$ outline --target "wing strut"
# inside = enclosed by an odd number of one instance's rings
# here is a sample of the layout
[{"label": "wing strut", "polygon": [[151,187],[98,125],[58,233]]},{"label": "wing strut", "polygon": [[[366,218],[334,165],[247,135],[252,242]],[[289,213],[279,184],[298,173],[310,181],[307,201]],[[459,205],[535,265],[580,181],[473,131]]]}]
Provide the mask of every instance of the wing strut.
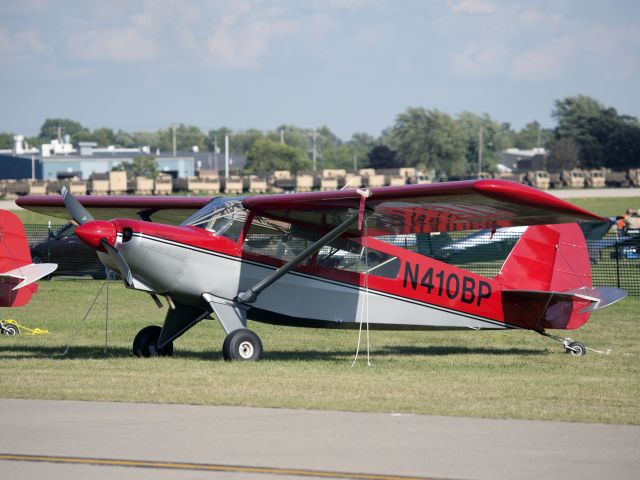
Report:
[{"label": "wing strut", "polygon": [[259,294],[294,268],[299,265],[325,246],[334,240],[354,225],[359,219],[359,213],[355,213],[324,236],[299,254],[294,258],[279,268],[262,280],[247,290],[237,295],[236,300],[243,303],[251,303],[255,302]]}]

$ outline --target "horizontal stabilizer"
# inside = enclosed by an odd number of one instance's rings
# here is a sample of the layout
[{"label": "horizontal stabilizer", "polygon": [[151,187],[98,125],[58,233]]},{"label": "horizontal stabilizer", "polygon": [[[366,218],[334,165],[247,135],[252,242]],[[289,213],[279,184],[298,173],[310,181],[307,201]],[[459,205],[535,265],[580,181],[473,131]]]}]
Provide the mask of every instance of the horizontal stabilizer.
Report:
[{"label": "horizontal stabilizer", "polygon": [[36,264],[32,263],[0,274],[0,280],[8,280],[21,281],[12,290],[16,290],[26,286],[52,273],[57,268],[57,264],[47,263],[42,263]]},{"label": "horizontal stabilizer", "polygon": [[626,297],[628,292],[612,287],[582,287],[565,291],[518,290],[503,290],[503,294],[513,295],[534,300],[547,300],[549,303],[553,299],[576,300],[584,302],[589,302],[589,305],[579,311],[580,314],[594,311],[603,308],[616,302]]}]

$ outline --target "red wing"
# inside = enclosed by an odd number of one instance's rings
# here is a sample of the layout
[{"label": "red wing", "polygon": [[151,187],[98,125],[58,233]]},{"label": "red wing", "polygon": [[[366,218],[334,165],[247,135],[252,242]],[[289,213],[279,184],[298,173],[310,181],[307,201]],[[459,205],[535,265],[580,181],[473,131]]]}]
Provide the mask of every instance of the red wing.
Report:
[{"label": "red wing", "polygon": [[[570,223],[583,220],[605,220],[600,217],[539,190],[514,182],[495,180],[477,180],[473,181],[449,182],[435,184],[372,188],[365,207],[370,214],[367,221],[369,235],[382,235],[470,230],[514,226],[542,224]],[[341,191],[319,192],[248,197],[243,202],[244,206],[258,214],[295,223],[329,228],[339,224],[358,209],[362,197],[354,189]],[[356,226],[351,233],[356,234]]]},{"label": "red wing", "polygon": [[[115,218],[144,219],[150,219],[154,222],[173,225],[178,225],[210,201],[212,197],[185,197],[169,196],[165,197],[153,196],[78,196],[78,200],[92,215],[97,220],[109,220]],[[23,208],[42,214],[68,219],[72,219],[65,207],[61,196],[28,196],[17,198],[16,204]]]}]

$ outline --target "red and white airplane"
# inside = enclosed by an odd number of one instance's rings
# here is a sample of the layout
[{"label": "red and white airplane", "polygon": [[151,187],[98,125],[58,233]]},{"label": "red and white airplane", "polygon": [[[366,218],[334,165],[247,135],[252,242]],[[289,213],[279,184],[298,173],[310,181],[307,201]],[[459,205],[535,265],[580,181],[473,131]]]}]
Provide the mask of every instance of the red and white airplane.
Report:
[{"label": "red and white airplane", "polygon": [[[37,292],[37,286],[36,281],[45,276],[50,274],[57,268],[56,264],[33,264],[24,227],[19,218],[14,214],[8,211],[0,210],[0,307],[18,307],[28,304],[33,294]],[[14,335],[20,333],[16,325],[0,322],[0,333]]]},{"label": "red and white airplane", "polygon": [[[627,293],[612,287],[592,287],[588,250],[576,221],[599,221],[603,218],[528,186],[499,180],[479,180],[425,185],[241,197],[73,197],[65,188],[61,197],[24,197],[17,200],[19,206],[45,214],[72,217],[80,224],[75,233],[96,251],[104,265],[119,272],[126,286],[149,294],[161,307],[160,297],[165,297],[170,307],[163,325],[143,328],[132,343],[135,356],[172,355],[174,341],[201,320],[215,316],[227,333],[222,349],[225,360],[258,360],[264,352],[259,337],[247,327],[247,320],[306,327],[357,328],[365,315],[370,328],[397,329],[530,329],[562,342],[567,351],[578,356],[586,353],[585,345],[547,333],[545,329],[575,329],[586,323],[591,312],[623,298]],[[495,277],[488,278],[428,257],[429,243],[437,233],[529,225]],[[389,236],[416,234],[417,252],[393,245]]]}]

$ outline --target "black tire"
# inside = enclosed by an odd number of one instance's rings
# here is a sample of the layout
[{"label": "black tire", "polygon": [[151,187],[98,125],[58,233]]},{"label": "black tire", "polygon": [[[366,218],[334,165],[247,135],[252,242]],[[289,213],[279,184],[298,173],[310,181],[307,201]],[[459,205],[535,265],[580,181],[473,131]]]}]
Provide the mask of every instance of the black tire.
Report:
[{"label": "black tire", "polygon": [[566,348],[566,353],[570,354],[574,356],[582,356],[586,355],[587,351],[585,345],[579,342],[571,342]]},{"label": "black tire", "polygon": [[160,356],[171,356],[173,353],[173,343],[171,342],[166,345],[162,348],[158,348],[157,343],[162,329],[158,326],[149,326],[142,329],[136,336],[133,343],[133,353],[135,356],[144,358]]},{"label": "black tire", "polygon": [[241,329],[231,332],[225,339],[223,345],[223,356],[226,361],[257,361],[261,359],[263,354],[263,347],[260,338],[253,331],[246,329]]},{"label": "black tire", "polygon": [[16,336],[20,334],[19,328],[16,325],[7,323],[3,323],[3,332],[1,332],[5,335],[12,336]]}]

